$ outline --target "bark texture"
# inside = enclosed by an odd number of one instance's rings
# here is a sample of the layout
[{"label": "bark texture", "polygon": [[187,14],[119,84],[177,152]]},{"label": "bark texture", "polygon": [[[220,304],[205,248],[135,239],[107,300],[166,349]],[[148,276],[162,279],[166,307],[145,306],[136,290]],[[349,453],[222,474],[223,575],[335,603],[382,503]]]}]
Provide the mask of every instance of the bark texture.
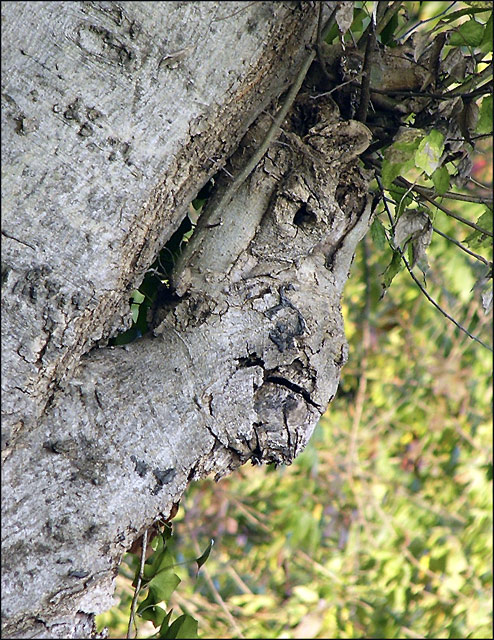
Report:
[{"label": "bark texture", "polygon": [[[282,92],[304,54],[317,18],[309,4],[279,3],[67,3],[59,42],[53,36],[61,3],[41,3],[40,36],[83,53],[78,113],[78,125],[49,108],[58,83],[45,88],[38,128],[26,133],[30,86],[19,79],[12,34],[7,49],[14,79],[5,78],[10,108],[4,118],[12,139],[6,146],[8,214],[5,221],[4,350],[8,362],[4,375],[6,425],[12,427],[5,440],[3,550],[4,637],[92,637],[91,616],[111,606],[112,583],[123,551],[162,513],[167,516],[189,482],[212,472],[219,478],[247,461],[289,464],[308,442],[317,421],[334,395],[347,353],[339,302],[356,246],[369,226],[368,178],[358,166],[358,155],[369,145],[370,131],[356,121],[343,122],[330,100],[313,101],[302,93],[282,127],[283,133],[229,203],[222,198],[230,180],[224,172],[174,275],[175,301],[161,311],[162,320],[153,333],[125,347],[90,348],[128,320],[127,296],[165,241],[177,227],[191,198],[237,145],[227,171],[236,176],[265,136],[272,113],[261,114],[239,145],[239,140],[255,117]],[[87,150],[88,140],[80,133],[90,108],[102,113],[101,130],[92,125],[96,149]],[[8,36],[32,6],[30,2],[4,6]],[[124,112],[119,112],[117,92],[105,97],[100,64],[120,88]],[[202,44],[200,53],[178,38],[181,29]],[[160,45],[165,37],[178,39],[166,51],[187,50],[170,58]],[[54,52],[35,63],[55,68]],[[55,162],[43,175],[42,152]],[[117,154],[120,170],[112,174],[111,153]],[[156,74],[166,62],[166,88]],[[227,55],[233,37],[239,56]],[[166,114],[175,114],[172,127],[164,125]],[[126,153],[118,146],[124,140],[133,141]],[[118,144],[107,142],[112,127]],[[30,162],[37,179],[29,179]],[[24,222],[32,215],[32,229]]]}]

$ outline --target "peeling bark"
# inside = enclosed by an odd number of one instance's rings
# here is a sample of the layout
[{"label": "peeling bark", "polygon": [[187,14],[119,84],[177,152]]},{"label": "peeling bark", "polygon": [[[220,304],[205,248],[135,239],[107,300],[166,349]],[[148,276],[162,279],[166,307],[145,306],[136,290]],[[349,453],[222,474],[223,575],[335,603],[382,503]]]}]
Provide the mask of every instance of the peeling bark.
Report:
[{"label": "peeling bark", "polygon": [[[212,473],[219,478],[246,462],[288,464],[303,450],[319,418],[335,393],[347,350],[340,307],[341,296],[357,244],[367,230],[371,216],[367,176],[358,166],[358,155],[369,146],[370,132],[356,121],[342,121],[331,102],[318,101],[314,108],[302,93],[284,123],[283,132],[229,204],[218,206],[230,180],[225,172],[218,177],[216,189],[174,274],[175,302],[161,311],[162,319],[151,334],[127,346],[94,348],[94,325],[79,323],[80,339],[75,337],[59,360],[47,356],[58,326],[52,315],[53,331],[39,341],[37,357],[45,369],[29,380],[44,405],[33,414],[27,406],[21,408],[28,415],[5,451],[4,480],[8,496],[4,504],[4,637],[92,637],[91,616],[111,606],[112,583],[123,551],[162,513],[166,518],[190,481]],[[143,208],[154,213],[142,228],[153,229],[151,243],[136,247],[124,278],[122,264],[117,279],[135,283],[143,265],[149,266],[165,235],[178,226],[170,218],[159,223],[158,205],[150,205]],[[257,119],[230,160],[227,172],[236,176],[265,135],[272,118],[266,112]],[[90,322],[107,320],[98,338],[115,325],[115,309],[124,307],[126,287],[111,282],[108,292],[99,287],[99,311]],[[169,161],[175,168],[159,183],[171,189],[182,217],[186,195],[205,181],[196,161],[191,187],[183,188],[176,155]],[[245,119],[223,151],[230,152],[251,120]],[[50,393],[43,377],[48,369],[57,391]],[[29,296],[29,289],[17,290],[16,304]],[[77,320],[67,312],[66,332]],[[133,242],[126,234],[118,251]],[[38,275],[46,290],[49,273]],[[20,413],[8,404],[8,416]],[[265,107],[259,99],[256,112]]]}]

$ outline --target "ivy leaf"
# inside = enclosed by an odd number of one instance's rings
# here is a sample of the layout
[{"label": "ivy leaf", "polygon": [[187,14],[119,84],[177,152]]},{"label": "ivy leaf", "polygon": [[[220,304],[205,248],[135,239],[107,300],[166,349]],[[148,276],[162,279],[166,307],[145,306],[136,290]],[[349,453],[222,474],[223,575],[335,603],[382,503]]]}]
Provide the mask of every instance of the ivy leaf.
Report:
[{"label": "ivy leaf", "polygon": [[197,567],[197,573],[198,573],[201,567],[202,567],[209,557],[212,548],[214,544],[214,540],[212,538],[206,549],[200,557],[196,559]]},{"label": "ivy leaf", "polygon": [[[145,620],[151,621],[155,627],[159,627],[163,622],[169,616],[163,608],[158,606],[151,605],[140,611],[140,616]],[[146,600],[150,597],[148,596]]]},{"label": "ivy leaf", "polygon": [[387,241],[385,230],[383,225],[381,221],[376,217],[373,222],[370,229],[372,239],[376,246],[379,251],[383,251],[386,247]]},{"label": "ivy leaf", "polygon": [[154,576],[148,584],[150,592],[153,595],[155,603],[160,602],[166,602],[170,599],[171,595],[181,581],[181,579],[171,570],[163,570]]},{"label": "ivy leaf", "polygon": [[442,166],[439,167],[433,172],[431,177],[436,191],[439,195],[443,195],[449,189],[450,185],[450,176],[448,171],[446,167]]},{"label": "ivy leaf", "polygon": [[198,632],[197,634],[198,625],[197,621],[191,616],[187,614],[183,614],[172,623],[173,624],[162,631],[160,628],[159,638],[174,639],[194,639],[198,638]]},{"label": "ivy leaf", "polygon": [[174,609],[170,609],[170,610],[166,615],[161,623],[161,625],[159,631],[159,637],[162,638],[167,636],[164,635],[169,629],[169,621],[171,617],[173,610]]},{"label": "ivy leaf", "polygon": [[438,168],[444,148],[444,137],[442,133],[432,128],[431,132],[420,141],[418,148],[415,154],[415,166],[423,170],[429,177]]},{"label": "ivy leaf", "polygon": [[452,46],[470,46],[474,47],[479,46],[483,43],[485,26],[472,19],[461,24],[458,28],[451,32],[450,38],[448,44]]},{"label": "ivy leaf", "polygon": [[486,134],[491,132],[493,128],[493,95],[485,96],[481,102],[479,119],[477,125],[476,132],[479,134]]}]

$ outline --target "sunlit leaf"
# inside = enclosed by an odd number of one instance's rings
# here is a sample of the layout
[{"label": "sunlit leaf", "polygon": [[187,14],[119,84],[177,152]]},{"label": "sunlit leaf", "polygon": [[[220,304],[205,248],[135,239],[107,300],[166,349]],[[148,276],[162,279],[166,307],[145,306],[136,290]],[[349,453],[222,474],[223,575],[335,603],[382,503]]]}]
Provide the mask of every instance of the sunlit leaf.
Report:
[{"label": "sunlit leaf", "polygon": [[491,95],[485,96],[481,102],[480,113],[477,125],[476,132],[479,134],[487,134],[493,132],[493,98],[492,93]]},{"label": "sunlit leaf", "polygon": [[200,557],[196,559],[197,567],[197,573],[207,560],[208,559],[215,541],[212,538],[206,549]]},{"label": "sunlit leaf", "polygon": [[163,570],[158,573],[152,578],[148,584],[150,590],[153,594],[156,602],[167,602],[173,592],[181,581],[181,579],[171,570]]},{"label": "sunlit leaf", "polygon": [[426,172],[430,176],[438,168],[444,148],[444,135],[440,132],[432,128],[431,132],[420,141],[418,148],[415,154],[415,165]]},{"label": "sunlit leaf", "polygon": [[448,44],[452,46],[462,46],[466,45],[475,47],[480,45],[483,42],[485,26],[481,24],[473,19],[471,19],[460,25],[457,30],[451,32],[450,38]]}]

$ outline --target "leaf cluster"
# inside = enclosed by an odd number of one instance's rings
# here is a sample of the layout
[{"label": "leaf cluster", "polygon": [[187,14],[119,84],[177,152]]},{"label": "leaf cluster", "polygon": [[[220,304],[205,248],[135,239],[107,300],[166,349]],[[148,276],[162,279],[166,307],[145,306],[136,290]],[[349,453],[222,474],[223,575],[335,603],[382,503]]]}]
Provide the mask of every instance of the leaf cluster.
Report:
[{"label": "leaf cluster", "polygon": [[[375,174],[374,188],[377,215],[372,228],[372,236],[380,252],[388,245],[392,253],[382,278],[383,295],[399,271],[417,266],[424,276],[428,274],[427,252],[432,241],[445,233],[444,215],[458,219],[464,224],[451,239],[451,250],[463,250],[486,267],[477,276],[477,289],[485,290],[487,281],[492,280],[492,194],[471,176],[476,163],[492,150],[492,5],[485,3],[356,2],[342,6],[335,12],[344,11],[345,20],[337,20],[326,40],[323,59],[324,73],[319,79],[312,77],[312,88],[318,90],[313,99],[331,93],[344,117],[362,119],[373,133],[373,144],[362,157],[364,165]],[[484,310],[489,312],[488,296],[484,296]]]}]

